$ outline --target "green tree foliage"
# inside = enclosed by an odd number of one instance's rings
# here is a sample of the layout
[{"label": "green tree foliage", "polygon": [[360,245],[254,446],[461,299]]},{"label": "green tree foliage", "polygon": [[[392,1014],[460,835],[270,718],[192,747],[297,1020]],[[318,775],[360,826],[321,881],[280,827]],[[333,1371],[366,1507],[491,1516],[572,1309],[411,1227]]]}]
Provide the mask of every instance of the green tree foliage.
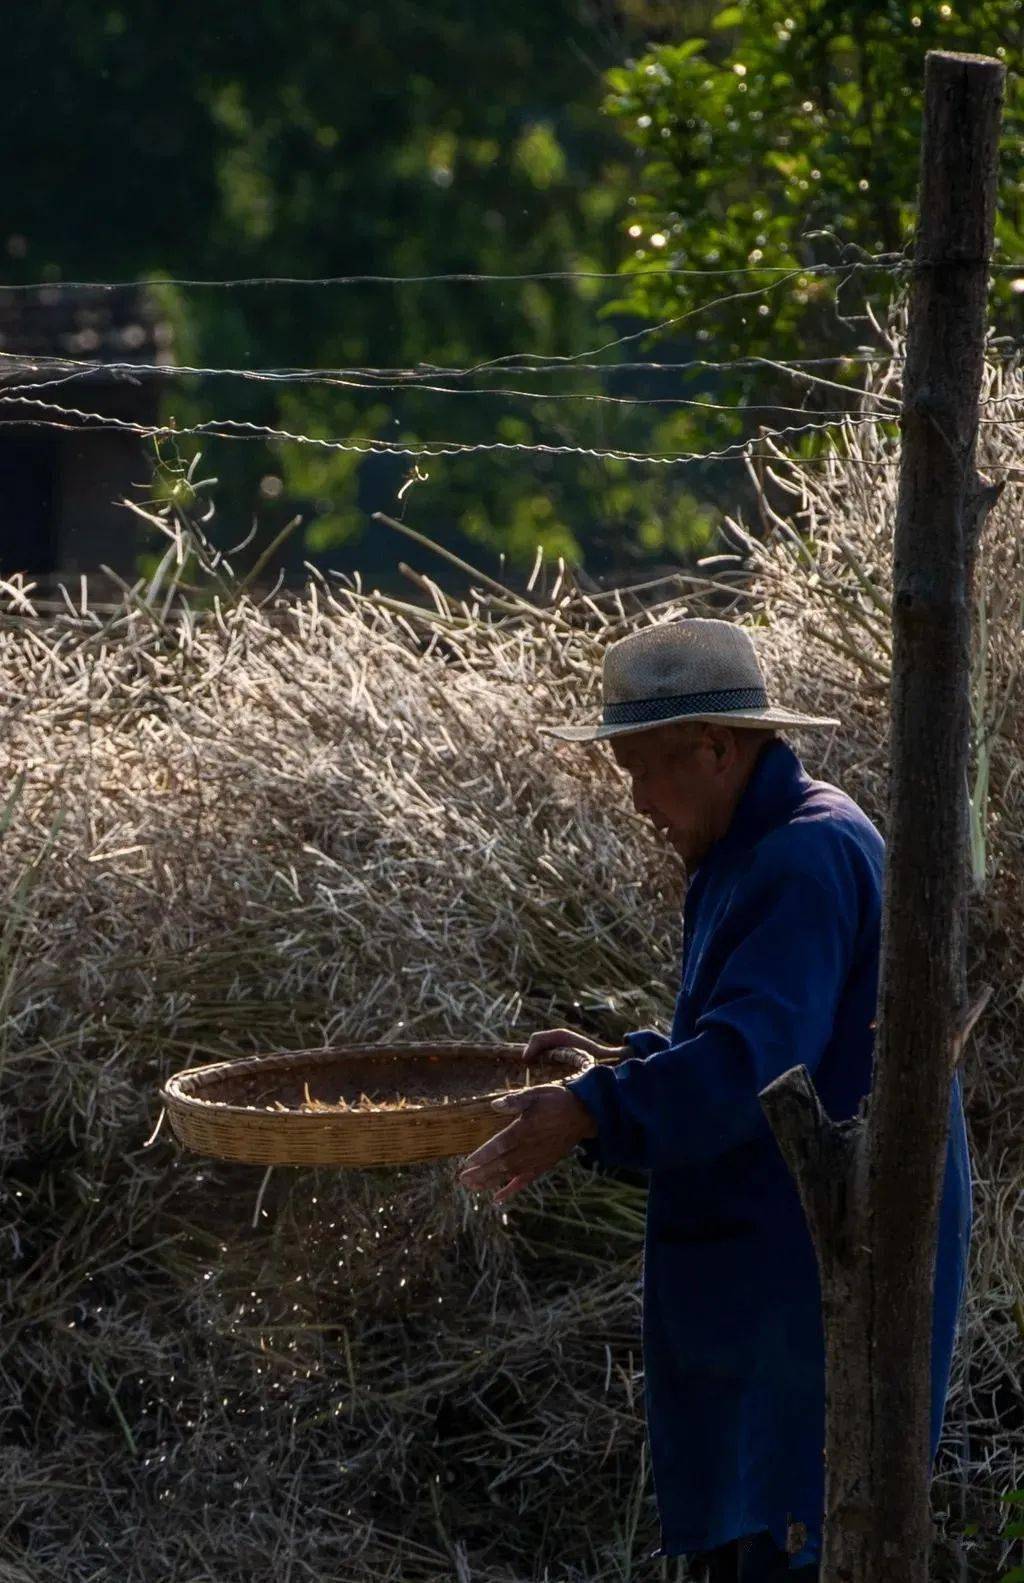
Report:
[{"label": "green tree foliage", "polygon": [[[632,278],[619,306],[661,321],[691,310],[707,286],[672,270],[722,270],[719,289],[738,294],[695,332],[710,358],[826,356],[876,342],[864,314],[868,303],[883,311],[896,290],[892,275],[853,268],[837,280],[798,272],[805,265],[901,254],[912,243],[919,164],[924,56],[933,47],[997,55],[1008,63],[996,257],[1024,257],[1024,184],[1020,164],[1022,121],[1019,64],[1024,37],[1022,0],[864,3],[829,0],[746,0],[709,7],[703,36],[663,41],[608,75],[607,112],[643,160],[623,224],[633,252],[623,271]],[[1019,296],[1024,280],[1000,274],[993,289],[993,315],[1002,330],[1019,330]],[[720,398],[740,403],[771,387],[771,373],[762,368],[721,375]],[[693,439],[700,440],[707,427],[694,418]],[[780,398],[797,387],[775,382]],[[771,271],[795,269],[795,280]]]},{"label": "green tree foliage", "polygon": [[[800,423],[785,406],[836,406],[760,365],[751,371],[589,371],[580,364],[831,355],[878,341],[862,317],[867,297],[883,309],[894,288],[892,275],[781,278],[767,268],[898,252],[909,241],[915,196],[924,50],[936,44],[1021,56],[1022,0],[940,4],[619,0],[386,0],[376,7],[337,0],[157,4],[157,0],[35,0],[6,18],[6,280],[489,273],[623,271],[621,281],[159,289],[176,328],[178,361],[208,368],[382,370],[318,385],[206,377],[168,383],[163,410],[179,424],[229,417],[318,437],[678,452],[715,450],[767,423]],[[473,558],[531,564],[538,541],[597,572],[690,558],[709,543],[720,508],[738,503],[743,468],[727,462],[680,469],[502,449],[429,461],[402,503],[413,523]],[[388,577],[403,549],[369,521],[373,508],[392,511],[411,462],[282,443],[203,439],[203,472],[217,475],[218,531],[229,544],[261,525],[252,555],[298,511],[304,518],[292,555]],[[1010,71],[999,231],[1004,256],[1023,256],[1019,77]],[[992,301],[1005,328],[1020,300],[1003,276]],[[414,388],[408,372],[428,370],[435,390]],[[722,270],[699,279],[669,270]],[[471,378],[444,373],[483,364]]]}]

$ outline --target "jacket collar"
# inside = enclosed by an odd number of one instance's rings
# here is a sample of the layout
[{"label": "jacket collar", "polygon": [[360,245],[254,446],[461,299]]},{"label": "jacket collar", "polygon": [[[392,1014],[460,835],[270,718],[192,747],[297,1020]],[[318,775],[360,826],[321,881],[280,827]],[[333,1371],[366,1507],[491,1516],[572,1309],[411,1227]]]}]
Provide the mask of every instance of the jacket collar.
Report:
[{"label": "jacket collar", "polygon": [[725,855],[752,845],[771,829],[784,821],[812,783],[794,749],[782,739],[775,739],[764,746],[741,794],[726,832],[708,849],[692,877]]}]

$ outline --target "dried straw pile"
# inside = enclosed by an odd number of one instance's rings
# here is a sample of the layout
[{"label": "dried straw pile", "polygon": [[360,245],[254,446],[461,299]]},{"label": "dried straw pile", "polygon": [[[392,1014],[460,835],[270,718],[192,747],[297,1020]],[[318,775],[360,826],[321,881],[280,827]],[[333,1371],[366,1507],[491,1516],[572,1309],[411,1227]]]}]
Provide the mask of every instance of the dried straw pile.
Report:
[{"label": "dried straw pile", "polygon": [[[452,1164],[380,1173],[261,1171],[181,1157],[165,1131],[147,1148],[159,1079],[179,1066],[256,1049],[402,1037],[510,1038],[569,1021],[606,1039],[670,1011],[677,968],[680,873],[637,820],[606,749],[551,748],[534,724],[594,695],[602,644],[668,609],[731,608],[738,585],[785,694],[850,721],[822,758],[809,740],[806,760],[880,813],[884,764],[887,548],[895,489],[894,435],[851,425],[845,443],[859,460],[801,469],[780,456],[766,494],[792,505],[744,558],[667,589],[668,606],[534,587],[529,608],[496,591],[415,609],[313,579],[302,599],[254,603],[170,511],[167,562],[112,615],[41,613],[18,583],[4,586],[0,624],[5,790],[0,971],[6,1345],[0,1369],[0,1574],[34,1583],[354,1580],[627,1579],[656,1537],[643,1445],[638,1342],[642,1188],[565,1166],[504,1213],[457,1188]],[[968,1066],[980,1209],[973,1291],[937,1495],[951,1532],[1023,1478],[1020,1058],[1024,962],[1015,874],[1024,841],[1024,734],[1020,705],[1021,496],[1011,489],[990,528],[979,575],[987,610],[986,660],[977,687],[990,799],[971,970],[998,990]],[[182,547],[205,557],[216,602],[189,606],[176,583]],[[972,1576],[991,1578],[1000,1550],[984,1531],[971,1542]],[[986,426],[991,464],[1010,458],[1009,434]],[[1024,399],[1016,374],[990,394]]]}]

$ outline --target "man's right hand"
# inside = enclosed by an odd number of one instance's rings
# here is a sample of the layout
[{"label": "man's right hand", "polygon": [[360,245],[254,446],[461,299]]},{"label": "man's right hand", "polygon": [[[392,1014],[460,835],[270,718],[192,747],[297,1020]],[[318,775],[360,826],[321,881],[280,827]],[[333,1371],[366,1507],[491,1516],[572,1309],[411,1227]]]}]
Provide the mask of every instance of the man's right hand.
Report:
[{"label": "man's right hand", "polygon": [[562,1028],[538,1031],[531,1036],[524,1049],[522,1058],[527,1062],[534,1060],[552,1048],[575,1048],[590,1054],[595,1061],[607,1061],[627,1058],[630,1048],[624,1044],[617,1046],[604,1045],[575,1031]]}]

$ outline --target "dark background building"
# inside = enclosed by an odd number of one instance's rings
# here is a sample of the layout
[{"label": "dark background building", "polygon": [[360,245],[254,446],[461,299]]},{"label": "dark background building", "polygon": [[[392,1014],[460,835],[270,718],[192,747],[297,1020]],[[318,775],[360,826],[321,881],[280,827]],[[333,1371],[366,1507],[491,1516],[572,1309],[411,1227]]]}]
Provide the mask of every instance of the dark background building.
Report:
[{"label": "dark background building", "polygon": [[[132,373],[132,366],[172,361],[173,331],[150,296],[137,286],[112,289],[45,287],[0,294],[0,576],[28,572],[41,586],[88,574],[92,583],[104,563],[126,579],[133,575],[138,547],[137,519],[119,501],[144,498],[152,469],[152,447],[142,434],[105,427],[93,418],[62,415],[30,405],[35,400],[148,427],[158,422],[158,381]],[[119,366],[91,369],[90,364]]]}]

